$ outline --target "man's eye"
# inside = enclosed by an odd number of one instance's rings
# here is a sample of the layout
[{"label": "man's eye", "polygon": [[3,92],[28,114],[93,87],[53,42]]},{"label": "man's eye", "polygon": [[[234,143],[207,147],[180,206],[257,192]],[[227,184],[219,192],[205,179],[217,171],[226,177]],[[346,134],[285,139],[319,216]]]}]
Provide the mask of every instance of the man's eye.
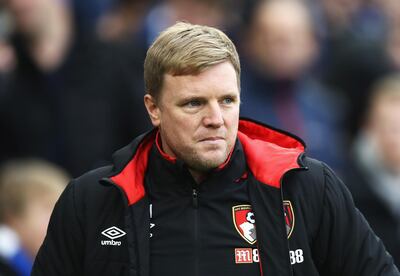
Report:
[{"label": "man's eye", "polygon": [[223,100],[223,104],[230,104],[234,102],[235,101],[231,98],[226,98],[224,99]]},{"label": "man's eye", "polygon": [[187,101],[186,106],[191,107],[197,107],[201,105],[201,102],[197,100],[193,100],[188,102]]}]

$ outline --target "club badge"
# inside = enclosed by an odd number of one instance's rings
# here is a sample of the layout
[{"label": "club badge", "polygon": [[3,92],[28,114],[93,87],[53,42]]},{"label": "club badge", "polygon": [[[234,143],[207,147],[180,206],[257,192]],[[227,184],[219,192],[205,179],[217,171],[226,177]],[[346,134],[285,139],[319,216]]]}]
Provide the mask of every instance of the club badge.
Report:
[{"label": "club badge", "polygon": [[295,218],[293,208],[291,202],[288,200],[284,200],[283,203],[283,205],[285,220],[287,234],[287,238],[289,239],[293,231],[295,224]]},{"label": "club badge", "polygon": [[232,209],[233,223],[237,231],[243,239],[245,239],[249,244],[253,244],[257,241],[256,234],[255,221],[255,217],[251,207],[251,205],[236,205],[238,206],[233,206]]}]

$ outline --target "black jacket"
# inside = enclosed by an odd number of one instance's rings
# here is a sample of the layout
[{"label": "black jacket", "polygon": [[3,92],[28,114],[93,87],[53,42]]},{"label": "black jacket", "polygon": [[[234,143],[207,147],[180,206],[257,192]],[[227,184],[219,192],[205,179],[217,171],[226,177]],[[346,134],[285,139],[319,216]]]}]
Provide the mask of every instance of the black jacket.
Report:
[{"label": "black jacket", "polygon": [[18,35],[11,43],[15,49],[18,66],[0,85],[0,134],[0,162],[13,158],[41,158],[57,164],[64,168],[74,177],[78,176],[90,169],[104,165],[112,153],[148,128],[149,122],[144,116],[143,93],[136,76],[143,75],[142,68],[135,71],[126,64],[116,47],[99,42],[89,36],[75,38],[62,63],[59,67],[50,72],[43,71],[35,63],[28,50],[28,43]]},{"label": "black jacket", "polygon": [[381,197],[373,186],[374,185],[378,187],[382,184],[376,179],[377,178],[370,175],[377,171],[367,171],[360,163],[354,159],[346,176],[346,183],[354,199],[355,204],[367,219],[371,227],[382,240],[387,250],[393,257],[395,263],[398,267],[400,264],[400,222],[396,214],[385,200]]},{"label": "black jacket", "polygon": [[[304,146],[301,141],[284,133],[247,120],[240,120],[238,138],[245,154],[248,171],[249,198],[256,218],[257,242],[260,255],[262,275],[305,275],[309,276],[318,275],[400,275],[391,258],[354,205],[349,193],[343,184],[326,165],[303,156]],[[53,213],[46,238],[36,258],[32,275],[122,275],[149,276],[149,223],[149,203],[143,183],[150,149],[155,139],[155,130],[138,138],[114,155],[114,165],[92,171],[73,181],[66,189],[57,204]],[[102,232],[111,227],[111,241],[105,241]],[[188,275],[184,270],[181,275]]]}]

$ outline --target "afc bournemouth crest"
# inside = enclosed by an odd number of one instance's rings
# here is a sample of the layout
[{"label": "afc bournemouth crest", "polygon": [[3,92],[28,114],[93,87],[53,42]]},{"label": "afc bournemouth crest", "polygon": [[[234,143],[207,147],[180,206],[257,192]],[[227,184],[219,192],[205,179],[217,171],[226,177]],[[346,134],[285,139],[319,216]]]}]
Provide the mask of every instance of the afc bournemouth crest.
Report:
[{"label": "afc bournemouth crest", "polygon": [[253,244],[257,241],[256,234],[255,221],[255,217],[251,207],[251,205],[238,205],[232,207],[233,223],[235,227],[238,232],[249,244]]},{"label": "afc bournemouth crest", "polygon": [[291,202],[288,200],[284,200],[283,203],[284,212],[287,235],[287,239],[288,237],[289,239],[293,231],[295,223],[295,218],[293,208]]}]

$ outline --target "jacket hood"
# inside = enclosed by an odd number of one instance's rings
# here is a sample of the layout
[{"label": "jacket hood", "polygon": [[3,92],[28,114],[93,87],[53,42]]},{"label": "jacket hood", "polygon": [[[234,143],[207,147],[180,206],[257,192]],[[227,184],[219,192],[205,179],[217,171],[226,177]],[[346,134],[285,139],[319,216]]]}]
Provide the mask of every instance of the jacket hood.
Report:
[{"label": "jacket hood", "polygon": [[[305,149],[305,144],[301,139],[293,135],[249,119],[243,119],[239,120],[238,138],[242,144],[248,166],[256,179],[266,185],[279,189],[281,184],[281,178],[287,171],[302,167],[299,163],[299,158]],[[155,142],[157,130],[153,130],[135,139],[131,144],[115,153],[113,157],[114,163],[114,172],[110,179],[125,192],[129,205],[136,203],[145,196],[144,179],[148,163],[149,152],[152,146]]]}]

